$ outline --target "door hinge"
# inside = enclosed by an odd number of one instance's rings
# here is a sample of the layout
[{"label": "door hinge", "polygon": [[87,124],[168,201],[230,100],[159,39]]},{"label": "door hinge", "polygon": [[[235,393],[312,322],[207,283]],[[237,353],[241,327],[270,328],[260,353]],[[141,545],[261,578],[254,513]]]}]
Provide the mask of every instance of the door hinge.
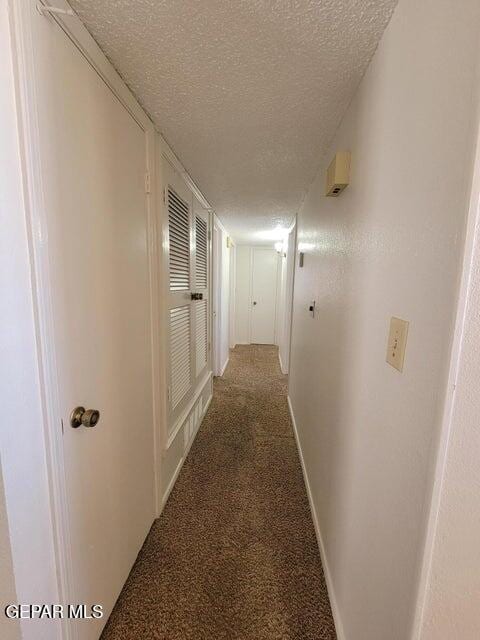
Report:
[{"label": "door hinge", "polygon": [[211,240],[211,231],[209,228],[208,233],[208,240]]},{"label": "door hinge", "polygon": [[167,397],[169,404],[171,400],[171,388],[169,385],[167,388]]},{"label": "door hinge", "polygon": [[211,343],[209,340],[208,345],[208,351],[212,350],[211,349]]},{"label": "door hinge", "polygon": [[64,434],[64,422],[62,418],[61,421],[62,434]]},{"label": "door hinge", "polygon": [[150,194],[151,192],[151,183],[150,172],[146,172],[145,175],[145,192],[146,194]]}]

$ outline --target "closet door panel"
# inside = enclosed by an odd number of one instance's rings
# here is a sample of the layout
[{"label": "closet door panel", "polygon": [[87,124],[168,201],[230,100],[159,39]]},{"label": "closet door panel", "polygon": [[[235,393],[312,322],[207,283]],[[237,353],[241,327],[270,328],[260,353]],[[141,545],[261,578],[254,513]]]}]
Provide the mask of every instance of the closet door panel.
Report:
[{"label": "closet door panel", "polygon": [[168,409],[169,435],[176,428],[178,421],[210,367],[210,301],[209,290],[210,268],[210,215],[192,193],[182,178],[168,162],[164,160],[163,172],[164,180],[164,200],[167,225],[165,237],[168,271],[168,299],[166,321],[168,329],[167,356]]},{"label": "closet door panel", "polygon": [[168,162],[164,160],[164,196],[167,224],[166,244],[168,271],[168,305],[166,319],[168,329],[167,345],[168,417],[170,434],[174,428],[176,422],[192,395],[195,376],[195,354],[193,346],[195,342],[194,326],[195,322],[191,296],[194,279],[194,268],[192,195],[181,177]]},{"label": "closet door panel", "polygon": [[194,197],[194,241],[195,263],[195,294],[198,299],[194,301],[195,311],[195,375],[199,383],[209,366],[210,354],[210,297],[209,285],[210,271],[209,267],[210,247],[210,240],[209,217],[208,211],[204,209]]}]

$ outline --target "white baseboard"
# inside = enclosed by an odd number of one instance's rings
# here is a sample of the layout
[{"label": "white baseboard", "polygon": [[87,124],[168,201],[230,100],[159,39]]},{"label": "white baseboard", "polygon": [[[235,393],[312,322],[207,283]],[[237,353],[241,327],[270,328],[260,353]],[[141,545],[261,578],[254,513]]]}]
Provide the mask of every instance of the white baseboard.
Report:
[{"label": "white baseboard", "polygon": [[220,377],[223,376],[224,373],[227,367],[229,362],[229,358],[227,358],[227,359],[223,366],[221,370]]},{"label": "white baseboard", "polygon": [[300,441],[296,423],[290,397],[287,398],[290,415],[300,460],[309,503],[319,549],[329,597],[338,640],[346,640],[340,613],[335,595],[335,592],[320,528],[311,490]]},{"label": "white baseboard", "polygon": [[281,372],[285,375],[289,374],[288,373],[288,370],[286,370],[283,364],[283,362],[281,358],[280,349],[278,351],[278,357],[280,365]]},{"label": "white baseboard", "polygon": [[[172,477],[162,497],[161,506],[161,511],[162,511],[174,486],[192,445],[202,424],[213,397],[213,394],[211,393],[203,408],[202,413],[197,426],[175,469]],[[205,387],[205,384],[201,390],[203,391]],[[196,397],[198,401],[199,394]],[[184,427],[184,424],[180,425]],[[185,423],[186,418],[184,418]],[[193,404],[190,409],[193,407]]]},{"label": "white baseboard", "polygon": [[182,456],[179,461],[176,468],[174,473],[164,493],[162,498],[161,511],[163,511],[163,509],[175,484],[179,474],[183,466],[186,456]]}]

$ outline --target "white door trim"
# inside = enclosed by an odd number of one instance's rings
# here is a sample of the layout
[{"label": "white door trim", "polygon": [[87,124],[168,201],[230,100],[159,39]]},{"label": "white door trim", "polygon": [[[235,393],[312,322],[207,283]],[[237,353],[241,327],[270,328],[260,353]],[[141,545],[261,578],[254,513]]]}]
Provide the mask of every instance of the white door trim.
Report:
[{"label": "white door trim", "polygon": [[[15,73],[17,88],[18,115],[22,152],[22,170],[24,178],[24,195],[32,264],[32,279],[37,335],[43,411],[43,426],[46,444],[45,453],[51,504],[50,516],[54,533],[54,548],[58,586],[59,602],[70,602],[73,566],[70,552],[61,425],[62,419],[59,404],[58,375],[55,352],[56,346],[52,301],[51,273],[44,201],[44,188],[41,172],[39,127],[37,116],[38,99],[36,85],[32,28],[32,0],[9,0],[14,45]],[[146,138],[146,170],[153,178],[155,134],[153,125],[83,25],[76,16],[42,16],[46,20],[54,20],[78,49],[144,131]],[[150,281],[152,341],[153,354],[158,353],[159,341],[158,246],[154,188],[147,197],[147,222]],[[158,514],[161,506],[160,468],[160,440],[158,421],[161,414],[160,377],[160,363],[155,357],[152,362],[155,449],[156,507]],[[67,621],[63,621],[57,637],[67,640],[73,640],[76,635]],[[56,5],[61,8],[70,8],[64,0],[57,0]]]},{"label": "white door trim", "polygon": [[295,277],[297,253],[297,234],[296,217],[289,230],[288,239],[292,234],[293,246],[293,251],[290,257],[293,262],[290,274],[287,268],[291,265],[287,263],[286,281],[284,330],[286,341],[287,362],[283,363],[282,370],[283,374],[289,374],[290,370],[291,352],[291,347],[293,328],[293,307],[295,287]]},{"label": "white door trim", "polygon": [[249,297],[248,320],[248,344],[252,344],[252,330],[253,292],[253,255],[254,247],[249,247]]},{"label": "white door trim", "polygon": [[159,132],[160,147],[162,154],[174,169],[178,172],[194,195],[195,195],[204,208],[213,213],[213,209],[195,182],[188,173],[175,153],[164,139]]},{"label": "white door trim", "polygon": [[274,343],[278,348],[281,332],[279,333],[278,319],[278,315],[280,310],[280,305],[279,304],[281,292],[280,289],[280,283],[279,278],[281,274],[282,262],[283,258],[282,258],[281,254],[277,254],[276,274],[275,287],[275,299],[274,316],[275,320],[274,325]]},{"label": "white door trim", "polygon": [[214,233],[214,221],[215,217],[211,209],[209,212],[209,233],[208,238],[209,258],[208,286],[210,291],[209,302],[209,330],[208,353],[208,367],[214,376],[214,341],[215,337],[214,318],[213,314],[214,308],[214,273],[213,243]]},{"label": "white door trim", "polygon": [[462,267],[459,286],[458,299],[444,400],[440,432],[438,436],[436,458],[434,465],[432,484],[425,509],[428,510],[426,529],[424,533],[422,556],[419,561],[420,566],[417,579],[415,608],[411,628],[410,640],[420,640],[422,633],[434,552],[447,460],[451,434],[456,387],[462,353],[469,298],[469,288],[471,279],[478,229],[478,220],[480,216],[480,132],[477,132],[474,154],[472,158],[473,170],[471,182],[468,186],[470,193],[466,224]]},{"label": "white door trim", "polygon": [[221,347],[220,343],[221,339],[221,267],[222,259],[221,252],[222,230],[216,217],[214,215],[212,230],[212,262],[213,266],[212,273],[212,315],[213,331],[212,335],[213,351],[213,372],[214,376],[222,376],[220,357]]},{"label": "white door trim", "polygon": [[236,247],[232,242],[230,249],[229,285],[229,349],[236,347],[235,330],[235,308],[236,304],[235,297],[236,275]]}]

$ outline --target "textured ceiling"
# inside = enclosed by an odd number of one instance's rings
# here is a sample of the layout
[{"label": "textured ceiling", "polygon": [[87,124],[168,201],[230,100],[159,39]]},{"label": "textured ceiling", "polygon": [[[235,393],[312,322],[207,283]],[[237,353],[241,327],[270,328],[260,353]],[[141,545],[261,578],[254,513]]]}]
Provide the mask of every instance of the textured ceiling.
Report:
[{"label": "textured ceiling", "polygon": [[239,242],[269,240],[268,230],[290,223],[315,173],[321,158],[372,56],[396,4],[395,0],[71,0],[72,6],[164,135],[234,238]]}]

